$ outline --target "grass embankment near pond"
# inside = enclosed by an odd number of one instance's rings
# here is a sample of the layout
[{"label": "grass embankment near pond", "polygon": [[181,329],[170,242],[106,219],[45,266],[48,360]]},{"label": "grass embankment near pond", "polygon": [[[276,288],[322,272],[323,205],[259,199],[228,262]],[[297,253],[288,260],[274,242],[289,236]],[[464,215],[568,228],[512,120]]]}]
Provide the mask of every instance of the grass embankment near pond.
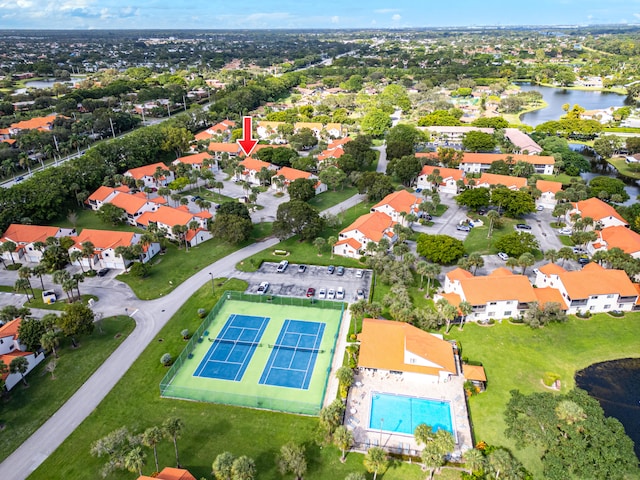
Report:
[{"label": "grass embankment near pond", "polygon": [[538,175],[541,179],[546,180],[560,182],[564,185],[569,185],[572,180],[578,180],[581,178],[574,176],[570,176],[565,173],[561,173],[557,174],[551,175],[546,175],[540,174]]},{"label": "grass embankment near pond", "polygon": [[504,437],[505,424],[503,414],[513,388],[525,393],[549,391],[542,383],[542,377],[546,371],[560,375],[561,392],[565,393],[575,386],[574,375],[577,371],[598,362],[621,358],[639,356],[637,332],[640,327],[640,313],[628,313],[622,318],[615,318],[605,314],[598,314],[585,321],[572,316],[566,323],[550,325],[541,329],[533,329],[524,325],[513,325],[506,322],[487,327],[468,324],[461,333],[456,327],[451,329],[449,337],[458,340],[462,346],[462,356],[483,363],[488,379],[487,391],[470,399],[471,416],[476,440],[509,447],[533,474],[535,478],[543,478],[539,451],[532,448],[520,451],[515,449],[515,444]]},{"label": "grass embankment near pond", "polygon": [[633,171],[625,160],[624,158],[611,158],[606,161],[613,166],[621,175],[631,178],[636,179],[640,179],[640,171]]},{"label": "grass embankment near pond", "polygon": [[[237,456],[246,455],[255,459],[259,480],[279,480],[283,478],[276,468],[275,457],[281,446],[291,440],[305,445],[308,465],[306,480],[343,479],[349,472],[364,471],[361,455],[350,453],[345,464],[340,463],[338,449],[334,447],[319,448],[313,441],[317,418],[237,407],[159,398],[159,384],[167,370],[160,363],[160,357],[168,351],[175,359],[186,344],[179,331],[187,327],[192,333],[202,321],[197,314],[198,308],[211,309],[224,290],[245,290],[246,282],[232,280],[217,288],[214,297],[208,284],[196,292],[173,317],[99,406],[74,432],[29,478],[35,480],[51,478],[51,472],[57,472],[55,478],[96,479],[106,459],[92,457],[89,452],[92,442],[125,425],[131,432],[138,433],[151,426],[161,424],[167,417],[176,416],[183,420],[185,427],[178,443],[181,464],[197,478],[211,478],[211,465],[217,454],[228,451]],[[425,476],[418,465],[396,464],[384,476],[385,480],[422,480]],[[161,467],[176,465],[171,440],[162,440],[157,448]],[[145,448],[147,459],[142,473],[149,475],[154,469],[152,450]],[[125,471],[117,471],[110,479],[130,479],[135,475]],[[448,474],[440,478],[459,478]]]},{"label": "grass embankment near pond", "polygon": [[[56,311],[63,311],[68,303],[66,296],[58,296],[57,302],[50,304],[45,304],[42,300],[42,289],[33,288],[35,298],[29,295],[31,301],[26,301],[26,297],[23,305],[24,307]],[[24,295],[24,291],[16,291],[12,286],[0,286],[0,291],[5,292]],[[99,300],[98,296],[85,294],[86,295],[81,295],[82,303],[87,304],[90,299],[97,301]],[[32,283],[40,281],[31,279]],[[60,295],[59,291],[55,292]]]},{"label": "grass embankment near pond", "polygon": [[133,329],[135,325],[134,321],[125,315],[103,319],[101,323],[102,334],[97,327],[91,336],[78,337],[80,348],[71,349],[71,342],[66,338],[62,340],[58,350],[59,357],[54,372],[55,379],[44,368],[54,356],[49,355],[26,377],[29,384],[26,388],[21,382],[13,388],[8,395],[8,400],[0,402],[0,421],[4,426],[0,439],[0,461],[2,461],[43,424],[72,396],[119,345],[123,342]]},{"label": "grass embankment near pond", "polygon": [[[328,245],[323,249],[321,257],[318,253],[318,249],[310,242],[300,242],[297,235],[277,244],[271,249],[260,252],[235,265],[240,271],[256,271],[263,261],[278,262],[286,258],[290,263],[325,265],[341,265],[346,267],[363,268],[364,264],[357,260],[335,255],[332,256]],[[332,236],[338,237],[339,232],[344,228],[352,223],[360,216],[370,212],[372,202],[363,202],[337,215],[341,223],[333,228],[326,228],[318,235],[326,239]],[[288,256],[274,255],[275,250],[281,250],[289,252]]]}]

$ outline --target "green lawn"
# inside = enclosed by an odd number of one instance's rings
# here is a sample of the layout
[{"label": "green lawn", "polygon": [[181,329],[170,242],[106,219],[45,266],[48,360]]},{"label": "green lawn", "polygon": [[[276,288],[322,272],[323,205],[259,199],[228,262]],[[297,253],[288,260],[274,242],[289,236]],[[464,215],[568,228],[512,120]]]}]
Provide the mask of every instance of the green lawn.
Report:
[{"label": "green lawn", "polygon": [[[139,233],[144,233],[143,229],[135,227],[125,223],[118,225],[113,225],[109,223],[104,223],[93,210],[80,208],[76,211],[77,219],[75,226],[78,232],[86,228],[90,229],[122,231],[129,231]],[[51,224],[59,227],[68,228],[73,228],[74,226],[68,219],[68,214],[57,218],[51,221]]]},{"label": "green lawn", "polygon": [[619,173],[624,176],[636,179],[640,179],[640,172],[632,170],[626,162],[625,159],[619,158],[615,158],[613,159],[608,159],[607,162],[614,166]]},{"label": "green lawn", "polygon": [[236,199],[220,194],[217,191],[208,189],[203,187],[195,188],[181,192],[182,196],[190,195],[199,196],[205,200],[209,201],[213,203],[221,203],[227,201],[237,201]]},{"label": "green lawn", "polygon": [[[335,255],[332,257],[328,246],[326,246],[321,257],[311,242],[300,242],[296,236],[276,244],[272,250],[267,250],[256,254],[244,260],[237,265],[237,268],[242,271],[256,271],[262,262],[267,261],[280,261],[283,257],[274,255],[274,250],[284,250],[290,252],[286,259],[293,263],[298,263],[322,265],[342,265],[346,267],[361,267],[364,265],[357,260]],[[331,236],[337,236],[342,229],[352,223],[355,219],[364,214],[369,213],[372,203],[364,202],[346,210],[338,216],[341,221],[339,226],[323,230],[319,236],[326,239]]]},{"label": "green lawn", "polygon": [[[67,303],[67,298],[63,295],[58,297],[57,301],[52,304],[45,304],[42,300],[42,289],[33,288],[35,295],[34,299],[30,294],[31,301],[29,302],[25,301],[24,306],[30,308],[62,311]],[[21,294],[25,293],[22,291],[16,292],[14,288],[10,286],[0,286],[0,291]],[[98,296],[85,294],[87,295],[81,295],[82,302],[86,304],[91,298],[95,301],[99,300]],[[39,283],[39,280],[35,280],[31,279],[32,285]],[[60,294],[59,288],[57,293]]]},{"label": "green lawn", "polygon": [[44,368],[51,356],[35,368],[27,377],[29,387],[18,384],[11,390],[7,401],[0,402],[0,421],[5,427],[0,436],[0,461],[2,461],[35,431],[62,406],[119,345],[134,328],[134,321],[125,315],[102,320],[102,334],[97,328],[92,335],[79,338],[80,349],[71,349],[69,340],[63,339],[60,346],[58,363],[54,373],[55,379]]},{"label": "green lawn", "polygon": [[273,223],[269,222],[262,222],[264,223],[254,224],[251,236],[251,241],[260,241],[272,235]]},{"label": "green lawn", "polygon": [[487,391],[470,399],[470,406],[476,441],[484,440],[490,444],[506,445],[514,451],[536,478],[541,478],[540,452],[532,448],[520,451],[516,450],[514,443],[505,439],[503,413],[511,389],[518,389],[524,393],[548,391],[542,384],[541,379],[544,373],[550,371],[560,375],[563,393],[574,387],[574,372],[594,363],[621,358],[639,356],[637,333],[640,326],[640,313],[628,314],[619,320],[606,314],[599,314],[586,321],[572,317],[565,324],[554,324],[541,329],[532,329],[527,326],[504,323],[486,327],[470,324],[461,332],[456,328],[452,329],[449,336],[461,342],[463,357],[482,362],[486,370],[488,381]]},{"label": "green lawn", "polygon": [[558,235],[559,238],[563,246],[574,246],[574,242],[571,240],[571,236],[569,235]]},{"label": "green lawn", "polygon": [[519,221],[503,217],[503,225],[499,228],[494,228],[491,238],[487,238],[488,234],[488,219],[485,217],[480,217],[485,224],[480,227],[473,227],[463,242],[467,253],[479,253],[483,255],[499,253],[494,244],[503,236],[514,231],[514,225]]},{"label": "green lawn", "polygon": [[[56,478],[96,479],[105,460],[93,457],[88,453],[92,442],[117,428],[124,426],[137,433],[151,426],[161,424],[168,416],[177,416],[185,422],[184,433],[178,441],[181,464],[197,478],[211,478],[211,463],[220,452],[229,451],[236,455],[247,455],[256,461],[258,478],[267,480],[284,478],[277,472],[274,459],[281,445],[291,440],[304,444],[309,468],[305,480],[342,479],[351,471],[364,471],[361,454],[350,453],[345,464],[339,463],[339,451],[334,447],[319,448],[313,441],[317,418],[228,406],[159,398],[159,382],[167,371],[158,360],[167,351],[176,357],[185,346],[179,331],[186,327],[193,331],[201,322],[196,313],[198,308],[211,308],[225,289],[245,290],[247,284],[234,279],[217,290],[216,296],[212,296],[209,286],[204,286],[196,292],[162,330],[155,341],[150,344],[131,368],[97,408],[74,432],[29,478],[34,480],[51,478],[51,472],[56,472]],[[395,464],[384,476],[384,480],[422,480],[426,476],[417,465]],[[158,452],[161,466],[173,466],[175,462],[172,442],[164,440],[159,445]],[[142,472],[149,475],[153,469],[153,453],[146,448],[147,462]],[[130,479],[134,474],[120,471],[107,478],[116,479]],[[448,472],[441,478],[459,478]]]},{"label": "green lawn", "polygon": [[322,211],[340,203],[356,194],[357,194],[357,188],[353,187],[345,187],[344,189],[337,191],[327,191],[312,198],[308,203],[319,210]]},{"label": "green lawn", "polygon": [[184,248],[178,248],[175,244],[169,243],[165,254],[158,255],[151,261],[152,267],[148,276],[144,278],[135,277],[127,273],[123,273],[117,276],[117,279],[127,283],[132,289],[138,298],[145,300],[154,299],[167,294],[188,278],[205,267],[237,250],[240,246],[229,244],[219,239],[212,239],[194,247],[190,247],[187,252]]},{"label": "green lawn", "polygon": [[565,173],[560,173],[556,175],[544,175],[540,174],[539,177],[544,180],[555,181],[560,182],[564,185],[569,185],[573,179],[578,179],[581,177],[570,176]]}]

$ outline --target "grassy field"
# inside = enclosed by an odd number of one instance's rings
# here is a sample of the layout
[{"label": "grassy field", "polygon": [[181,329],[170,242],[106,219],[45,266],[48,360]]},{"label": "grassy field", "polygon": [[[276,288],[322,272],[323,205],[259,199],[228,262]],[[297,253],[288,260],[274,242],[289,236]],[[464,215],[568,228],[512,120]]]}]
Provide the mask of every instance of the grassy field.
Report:
[{"label": "grassy field", "polygon": [[581,177],[576,177],[570,176],[565,173],[560,173],[556,175],[539,175],[541,179],[545,180],[561,182],[564,185],[569,185],[573,179],[578,179]]},{"label": "grassy field", "polygon": [[4,459],[35,431],[62,406],[119,345],[134,328],[134,321],[126,316],[102,319],[102,334],[97,328],[92,335],[79,338],[80,349],[71,349],[69,340],[63,338],[58,352],[59,356],[54,379],[44,368],[51,356],[35,368],[27,377],[29,388],[18,383],[8,396],[8,400],[0,403],[0,421],[5,427],[0,436],[0,462]]},{"label": "grassy field", "polygon": [[[237,268],[242,271],[256,271],[262,262],[267,261],[280,261],[282,257],[275,256],[273,252],[276,250],[284,250],[290,252],[286,258],[291,263],[298,263],[324,265],[342,265],[346,267],[361,267],[364,265],[357,260],[339,256],[332,256],[327,245],[320,257],[317,249],[309,242],[300,242],[297,236],[295,236],[279,243],[271,250],[260,252],[244,260],[237,265]],[[339,231],[353,222],[355,219],[364,214],[369,213],[372,203],[364,202],[346,210],[338,216],[341,221],[339,226],[332,228],[327,228],[321,232],[320,236],[326,239],[332,236],[338,236]]]},{"label": "grassy field", "polygon": [[200,196],[205,200],[209,201],[213,203],[221,203],[227,201],[237,201],[236,199],[220,194],[214,190],[210,190],[201,186],[200,188],[196,188],[182,192],[180,194],[184,196],[189,195]]},{"label": "grassy field", "polygon": [[452,329],[449,336],[461,342],[463,357],[482,362],[486,370],[488,381],[487,391],[470,399],[471,414],[476,440],[508,446],[537,478],[541,478],[540,452],[534,449],[516,451],[514,443],[505,439],[503,414],[511,389],[518,389],[524,393],[548,391],[540,381],[545,372],[552,372],[560,375],[563,394],[575,386],[574,377],[575,372],[593,363],[620,358],[639,356],[637,333],[640,326],[640,313],[628,314],[619,320],[606,314],[594,315],[590,320],[583,320],[572,317],[565,324],[554,324],[541,329],[532,329],[525,325],[497,324],[488,328],[469,323],[461,333],[456,327]]},{"label": "grassy field", "polygon": [[117,276],[117,279],[127,283],[132,289],[138,298],[145,300],[154,299],[167,294],[188,278],[206,266],[230,254],[242,246],[229,244],[219,239],[212,239],[195,247],[190,247],[188,251],[171,243],[167,246],[166,253],[155,257],[151,262],[152,267],[148,276],[143,278],[133,276],[127,273],[123,273]]},{"label": "grassy field", "polygon": [[464,240],[465,249],[467,253],[479,253],[483,255],[494,254],[498,253],[495,244],[501,237],[514,231],[514,227],[519,221],[503,217],[503,225],[499,228],[494,228],[491,238],[487,238],[488,232],[488,219],[485,217],[481,217],[485,225],[478,227],[473,227]]},{"label": "grassy field", "polygon": [[625,159],[619,158],[614,158],[607,160],[611,165],[615,167],[618,172],[622,175],[632,178],[636,179],[640,179],[640,172],[633,171],[629,168],[629,164],[626,163]]},{"label": "grassy field", "polygon": [[567,235],[558,235],[558,237],[560,240],[563,246],[574,246],[574,242],[571,240],[571,236]]},{"label": "grassy field", "polygon": [[357,189],[354,187],[345,187],[344,189],[336,191],[327,191],[314,197],[308,201],[309,204],[321,211],[331,207],[357,194]]},{"label": "grassy field", "polygon": [[[65,306],[67,304],[67,300],[65,296],[60,296],[56,302],[52,304],[45,304],[42,300],[42,289],[32,288],[35,294],[35,298],[30,296],[31,300],[30,302],[25,301],[24,307],[58,311],[63,311]],[[25,294],[21,291],[17,293],[14,288],[10,286],[0,286],[0,291],[11,293]],[[100,300],[96,295],[81,295],[82,301],[85,305],[91,298],[95,301]],[[32,284],[39,283],[39,280],[32,280]]]},{"label": "grassy field", "polygon": [[[308,464],[305,480],[340,479],[354,471],[364,471],[361,454],[350,453],[345,464],[339,462],[339,451],[334,447],[319,448],[313,440],[317,422],[316,418],[236,407],[160,398],[158,384],[166,372],[158,359],[167,351],[176,357],[185,345],[179,331],[186,327],[193,331],[202,321],[197,315],[197,308],[212,308],[223,289],[245,290],[245,282],[234,280],[229,282],[212,297],[209,287],[205,285],[193,295],[158,335],[157,340],[151,343],[132,367],[98,407],[79,427],[29,478],[34,480],[51,478],[51,472],[56,472],[56,478],[96,479],[105,460],[93,457],[88,452],[93,441],[122,426],[127,426],[131,432],[140,432],[151,426],[161,424],[168,416],[177,416],[185,422],[185,429],[178,443],[181,464],[197,478],[210,478],[212,462],[219,453],[229,451],[236,455],[247,455],[255,460],[259,478],[265,480],[282,479],[275,465],[275,456],[281,445],[291,440],[305,445]],[[384,480],[421,480],[426,476],[417,465],[395,463],[384,476]],[[172,443],[166,439],[158,445],[159,464],[171,466],[176,463]],[[153,453],[146,448],[147,463],[143,470],[146,475],[153,471]],[[109,479],[130,479],[133,475],[128,472],[119,471]],[[441,478],[446,480],[460,477],[447,470]]]}]

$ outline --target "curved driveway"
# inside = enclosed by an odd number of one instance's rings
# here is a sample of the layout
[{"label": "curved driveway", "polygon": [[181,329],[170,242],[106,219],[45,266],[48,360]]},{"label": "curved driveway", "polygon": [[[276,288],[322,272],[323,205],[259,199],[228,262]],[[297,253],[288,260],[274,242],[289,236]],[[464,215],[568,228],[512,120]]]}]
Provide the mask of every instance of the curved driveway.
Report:
[{"label": "curved driveway", "polygon": [[[83,293],[97,293],[101,300],[95,304],[95,311],[107,316],[122,314],[125,308],[136,322],[136,327],[128,337],[66,403],[16,450],[0,464],[0,480],[23,480],[41,464],[75,429],[100,403],[166,323],[196,290],[211,280],[210,272],[215,278],[233,275],[237,262],[256,253],[274,246],[279,242],[276,238],[270,238],[241,249],[199,271],[166,296],[150,301],[139,300],[124,283],[115,281],[95,278],[87,280]],[[356,195],[324,211],[335,215],[359,203],[364,199],[364,195]],[[14,284],[17,273],[4,271],[0,283]]]}]

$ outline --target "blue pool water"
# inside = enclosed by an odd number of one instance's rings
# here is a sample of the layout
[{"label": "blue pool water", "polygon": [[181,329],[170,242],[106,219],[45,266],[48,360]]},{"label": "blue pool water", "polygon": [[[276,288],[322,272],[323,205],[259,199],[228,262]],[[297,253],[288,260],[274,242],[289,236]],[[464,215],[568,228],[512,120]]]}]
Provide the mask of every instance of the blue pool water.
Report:
[{"label": "blue pool water", "polygon": [[378,393],[372,393],[369,428],[373,430],[380,430],[388,432],[412,435],[419,424],[424,423],[431,426],[434,431],[444,429],[455,435],[453,429],[451,415],[451,410],[449,402],[398,395]]}]

